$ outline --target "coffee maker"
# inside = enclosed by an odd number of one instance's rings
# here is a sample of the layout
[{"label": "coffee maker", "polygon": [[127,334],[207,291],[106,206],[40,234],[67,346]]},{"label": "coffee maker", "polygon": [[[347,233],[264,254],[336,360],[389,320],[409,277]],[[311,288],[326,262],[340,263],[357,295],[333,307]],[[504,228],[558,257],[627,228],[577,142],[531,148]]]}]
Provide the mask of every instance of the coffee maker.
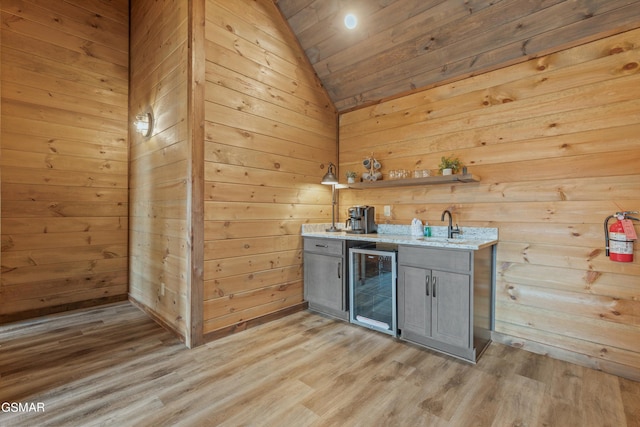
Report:
[{"label": "coffee maker", "polygon": [[377,233],[377,226],[375,223],[375,208],[372,206],[355,206],[348,209],[348,218],[345,224],[345,228],[348,228],[349,224],[351,225],[351,229],[347,229],[347,233],[360,234],[368,234]]}]

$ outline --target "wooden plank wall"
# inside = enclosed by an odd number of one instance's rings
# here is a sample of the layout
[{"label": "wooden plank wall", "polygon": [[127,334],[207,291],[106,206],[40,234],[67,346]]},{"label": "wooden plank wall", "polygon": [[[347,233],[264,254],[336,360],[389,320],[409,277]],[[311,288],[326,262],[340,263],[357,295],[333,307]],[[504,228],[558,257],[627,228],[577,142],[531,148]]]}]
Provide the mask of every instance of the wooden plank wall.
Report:
[{"label": "wooden plank wall", "polygon": [[148,139],[131,131],[130,164],[130,297],[155,318],[178,334],[190,346],[190,317],[191,303],[189,299],[190,271],[189,216],[190,196],[191,145],[189,139],[188,98],[188,26],[189,2],[169,0],[133,0],[131,4],[131,36],[130,111],[131,121],[138,113],[152,109],[155,121],[153,134]]},{"label": "wooden plank wall", "polygon": [[336,160],[336,112],[315,77],[295,39],[271,0],[239,1],[206,0],[206,52],[205,149],[205,244],[204,333],[241,328],[246,321],[298,306],[302,301],[302,263],[301,224],[307,222],[325,222],[330,219],[330,191],[319,183],[329,161]]},{"label": "wooden plank wall", "polygon": [[439,226],[442,210],[452,210],[455,222],[463,226],[498,226],[500,235],[497,259],[497,287],[496,340],[640,380],[640,251],[636,243],[635,263],[615,263],[605,257],[603,227],[605,217],[619,210],[640,210],[640,30],[636,29],[506,68],[340,115],[340,170],[360,169],[361,159],[373,152],[382,163],[385,175],[390,169],[436,169],[441,156],[455,154],[468,166],[470,172],[481,176],[481,182],[470,184],[340,191],[341,219],[348,205],[374,204],[378,222],[384,222],[383,205],[392,205],[391,223],[409,224],[413,216]]},{"label": "wooden plank wall", "polygon": [[0,323],[127,298],[127,108],[128,86],[128,1],[92,2],[73,0],[54,2],[39,0],[2,0],[1,97],[2,266],[0,290]]}]

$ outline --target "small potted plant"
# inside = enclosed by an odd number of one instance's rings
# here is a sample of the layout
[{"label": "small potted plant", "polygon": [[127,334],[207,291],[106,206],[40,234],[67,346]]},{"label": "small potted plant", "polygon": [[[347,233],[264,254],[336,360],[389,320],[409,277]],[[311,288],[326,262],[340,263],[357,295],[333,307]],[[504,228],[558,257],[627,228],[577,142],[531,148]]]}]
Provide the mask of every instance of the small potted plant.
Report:
[{"label": "small potted plant", "polygon": [[454,174],[458,172],[462,166],[462,164],[458,158],[453,156],[449,157],[442,156],[439,167],[441,175],[450,175]]},{"label": "small potted plant", "polygon": [[357,173],[353,171],[348,171],[346,172],[347,182],[350,184],[355,183],[355,179],[357,175]]}]

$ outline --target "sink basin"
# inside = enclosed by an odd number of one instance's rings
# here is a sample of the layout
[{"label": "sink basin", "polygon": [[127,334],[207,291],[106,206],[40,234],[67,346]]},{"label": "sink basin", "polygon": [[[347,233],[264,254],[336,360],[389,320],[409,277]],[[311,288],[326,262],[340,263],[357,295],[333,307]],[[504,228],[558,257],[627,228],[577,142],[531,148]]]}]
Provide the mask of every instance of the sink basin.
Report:
[{"label": "sink basin", "polygon": [[424,242],[425,243],[415,243],[422,245],[437,247],[460,249],[471,249],[478,250],[496,243],[496,240],[477,238],[474,236],[469,236],[469,238],[456,238],[434,237],[419,237],[413,239]]},{"label": "sink basin", "polygon": [[470,241],[466,239],[453,238],[431,237],[421,237],[417,240],[430,241],[436,243],[445,243],[462,244],[466,244]]}]

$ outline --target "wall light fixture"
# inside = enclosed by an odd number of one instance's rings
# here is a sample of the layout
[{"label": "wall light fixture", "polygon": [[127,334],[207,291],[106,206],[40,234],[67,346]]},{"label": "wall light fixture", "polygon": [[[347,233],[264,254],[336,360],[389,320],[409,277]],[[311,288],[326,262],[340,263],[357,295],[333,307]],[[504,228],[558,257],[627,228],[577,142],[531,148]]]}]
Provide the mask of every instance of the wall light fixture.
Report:
[{"label": "wall light fixture", "polygon": [[136,115],[134,123],[137,132],[146,137],[150,137],[153,131],[153,115],[150,111]]}]

